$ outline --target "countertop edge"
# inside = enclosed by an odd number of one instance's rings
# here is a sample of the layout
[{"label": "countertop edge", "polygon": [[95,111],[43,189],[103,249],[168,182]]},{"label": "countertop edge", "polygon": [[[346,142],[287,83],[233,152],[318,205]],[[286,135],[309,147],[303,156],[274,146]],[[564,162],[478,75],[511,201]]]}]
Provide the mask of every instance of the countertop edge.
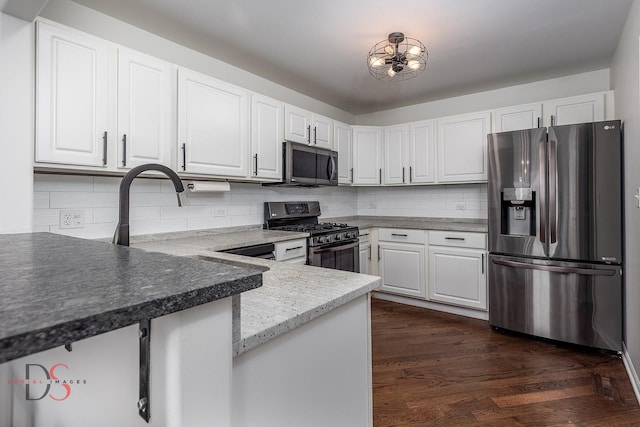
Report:
[{"label": "countertop edge", "polygon": [[318,317],[352,301],[364,295],[377,289],[382,279],[378,277],[370,283],[350,292],[302,313],[245,338],[243,338],[233,343],[233,357],[238,356],[271,340],[280,336]]}]

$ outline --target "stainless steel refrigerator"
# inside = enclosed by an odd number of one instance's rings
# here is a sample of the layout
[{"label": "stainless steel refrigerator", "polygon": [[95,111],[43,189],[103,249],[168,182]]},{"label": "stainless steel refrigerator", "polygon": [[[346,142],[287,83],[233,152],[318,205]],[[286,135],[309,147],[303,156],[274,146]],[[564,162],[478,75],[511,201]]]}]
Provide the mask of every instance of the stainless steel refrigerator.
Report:
[{"label": "stainless steel refrigerator", "polygon": [[489,321],[492,326],[561,341],[620,352],[622,348],[622,303],[623,293],[622,270],[623,253],[622,230],[622,134],[620,121],[607,121],[491,134],[488,138],[489,301]]}]

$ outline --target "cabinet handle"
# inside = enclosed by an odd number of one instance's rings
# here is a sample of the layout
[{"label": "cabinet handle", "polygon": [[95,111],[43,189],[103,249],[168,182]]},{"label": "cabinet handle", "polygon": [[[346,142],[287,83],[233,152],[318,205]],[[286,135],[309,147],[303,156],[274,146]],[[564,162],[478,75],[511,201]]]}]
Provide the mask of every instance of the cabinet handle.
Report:
[{"label": "cabinet handle", "polygon": [[537,117],[537,127],[540,128],[541,126],[541,118],[539,117]]},{"label": "cabinet handle", "polygon": [[378,260],[381,260],[381,256],[380,247],[379,244],[377,249],[378,255]]},{"label": "cabinet handle", "polygon": [[314,126],[314,144],[317,144],[317,127]]},{"label": "cabinet handle", "polygon": [[450,240],[463,241],[466,239],[462,237],[445,237],[445,240]]},{"label": "cabinet handle", "polygon": [[186,171],[186,143],[183,143],[181,148],[182,150],[182,155],[183,159],[182,170],[185,171]]},{"label": "cabinet handle", "polygon": [[125,135],[124,133],[122,138],[123,148],[123,158],[122,163],[123,167],[126,167],[127,148],[127,146],[126,133]]},{"label": "cabinet handle", "polygon": [[406,234],[396,233],[392,233],[391,236],[402,237],[408,237],[408,235]]},{"label": "cabinet handle", "polygon": [[382,184],[382,168],[380,168],[379,171],[379,183]]},{"label": "cabinet handle", "polygon": [[551,126],[554,126],[555,119],[554,115],[551,115]]},{"label": "cabinet handle", "polygon": [[285,252],[301,249],[304,247],[302,246],[298,246],[296,247],[287,248],[286,247]]},{"label": "cabinet handle", "polygon": [[308,144],[311,144],[311,127],[309,124],[307,127],[307,133],[308,135],[307,140]]},{"label": "cabinet handle", "polygon": [[372,254],[371,246],[369,246],[368,249],[368,260],[371,260]]},{"label": "cabinet handle", "polygon": [[412,166],[410,166],[409,169],[409,182],[412,183]]},{"label": "cabinet handle", "polygon": [[402,170],[402,182],[405,183],[405,167],[403,167]]},{"label": "cabinet handle", "polygon": [[482,271],[481,269],[483,276],[485,273],[485,257],[484,253],[480,254],[482,255],[482,261],[481,259],[482,265]]},{"label": "cabinet handle", "polygon": [[106,166],[107,164],[107,131],[104,131],[103,136],[103,166]]},{"label": "cabinet handle", "polygon": [[258,155],[257,153],[253,156],[254,160],[254,176],[257,176],[258,174]]},{"label": "cabinet handle", "polygon": [[352,168],[350,169],[351,175],[351,183],[355,182],[354,181],[354,169]]},{"label": "cabinet handle", "polygon": [[369,236],[370,233],[365,233],[367,234],[359,234],[359,237],[364,237]]}]

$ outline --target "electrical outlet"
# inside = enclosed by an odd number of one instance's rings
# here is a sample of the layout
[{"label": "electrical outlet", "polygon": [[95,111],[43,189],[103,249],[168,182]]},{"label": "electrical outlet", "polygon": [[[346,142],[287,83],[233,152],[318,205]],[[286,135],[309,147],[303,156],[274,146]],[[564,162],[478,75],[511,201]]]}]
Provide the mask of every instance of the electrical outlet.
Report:
[{"label": "electrical outlet", "polygon": [[640,187],[639,187],[637,188],[636,189],[636,193],[634,197],[636,198],[636,207],[639,208],[640,208]]},{"label": "electrical outlet", "polygon": [[464,210],[466,209],[466,205],[463,201],[462,203],[457,203],[456,206],[456,210]]},{"label": "electrical outlet", "polygon": [[214,211],[214,216],[217,217],[223,217],[227,216],[227,209],[225,208],[215,208]]},{"label": "electrical outlet", "polygon": [[85,225],[84,212],[83,210],[60,210],[60,220],[59,225],[60,229],[71,229],[84,228]]}]

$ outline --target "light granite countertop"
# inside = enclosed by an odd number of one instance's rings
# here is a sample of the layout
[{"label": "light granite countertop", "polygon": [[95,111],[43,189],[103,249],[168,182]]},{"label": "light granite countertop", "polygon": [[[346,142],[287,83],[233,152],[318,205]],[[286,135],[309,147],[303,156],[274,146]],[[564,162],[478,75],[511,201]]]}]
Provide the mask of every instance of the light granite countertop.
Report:
[{"label": "light granite countertop", "polygon": [[428,230],[457,231],[464,232],[475,232],[486,233],[488,230],[487,220],[483,219],[442,218],[399,217],[368,216],[353,216],[349,217],[321,218],[321,222],[340,222],[359,227],[360,229],[377,227],[380,228],[402,228]]},{"label": "light granite countertop", "polygon": [[[264,268],[262,287],[244,293],[240,296],[235,296],[234,313],[234,356],[241,354],[291,330],[315,318],[374,290],[380,285],[380,277],[309,266],[292,264],[211,251],[216,245],[211,243],[212,238],[176,239],[134,244],[137,248],[174,255],[227,262],[237,265],[247,265]],[[233,235],[224,238],[234,239]],[[239,233],[233,233],[237,239]],[[215,239],[222,237],[216,234]]]}]

